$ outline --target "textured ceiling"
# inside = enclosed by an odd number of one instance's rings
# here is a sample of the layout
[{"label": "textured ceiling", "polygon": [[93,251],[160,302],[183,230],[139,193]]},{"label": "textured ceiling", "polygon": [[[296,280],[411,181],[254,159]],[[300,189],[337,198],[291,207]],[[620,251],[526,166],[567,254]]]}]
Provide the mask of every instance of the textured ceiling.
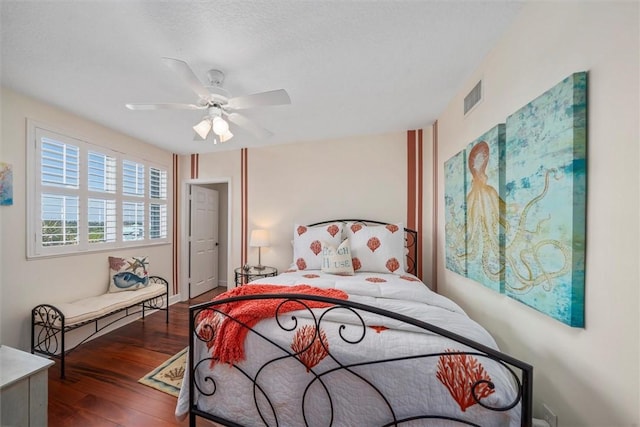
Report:
[{"label": "textured ceiling", "polygon": [[[1,77],[2,85],[62,108],[116,130],[180,154],[213,152],[219,150],[401,131],[430,126],[515,17],[523,3],[511,1],[328,0],[132,1],[1,1]],[[282,88],[287,89],[293,104],[242,111],[247,117],[275,133],[271,138],[260,140],[232,127],[235,137],[224,145],[194,141],[192,127],[201,117],[203,112],[186,110],[132,111],[125,108],[126,103],[174,102],[195,103],[198,97],[161,61],[162,56],[185,60],[204,83],[208,69],[218,68],[227,74],[223,87],[235,96]]]}]

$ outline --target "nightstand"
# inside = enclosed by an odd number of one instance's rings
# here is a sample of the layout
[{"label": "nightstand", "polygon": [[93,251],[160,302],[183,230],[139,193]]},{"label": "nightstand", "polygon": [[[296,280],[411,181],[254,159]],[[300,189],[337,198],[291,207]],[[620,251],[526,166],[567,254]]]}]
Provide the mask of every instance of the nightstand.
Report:
[{"label": "nightstand", "polygon": [[264,268],[259,270],[252,266],[250,269],[246,270],[241,267],[235,268],[235,285],[238,286],[245,284],[255,279],[276,276],[278,273],[277,268],[265,266]]}]

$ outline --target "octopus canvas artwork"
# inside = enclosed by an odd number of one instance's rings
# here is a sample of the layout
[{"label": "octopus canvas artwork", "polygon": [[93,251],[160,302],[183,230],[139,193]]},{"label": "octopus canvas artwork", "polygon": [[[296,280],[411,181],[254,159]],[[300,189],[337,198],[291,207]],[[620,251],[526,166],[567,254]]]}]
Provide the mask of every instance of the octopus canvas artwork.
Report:
[{"label": "octopus canvas artwork", "polygon": [[584,327],[586,174],[586,104],[587,72],[579,72],[572,75],[507,118],[506,122],[491,129],[445,163],[446,268],[509,296],[572,327]]},{"label": "octopus canvas artwork", "polygon": [[500,124],[484,134],[445,163],[445,211],[447,258],[447,268],[476,281],[498,292],[504,292],[503,244],[504,236],[504,203],[499,193],[500,189],[504,187],[504,177],[499,166],[504,160],[504,148],[505,128],[504,124]]},{"label": "octopus canvas artwork", "polygon": [[465,168],[466,163],[464,150],[455,155],[445,162],[444,166],[445,184],[445,230],[446,268],[463,276],[467,276],[466,237],[466,191]]},{"label": "octopus canvas artwork", "polygon": [[504,169],[499,167],[504,161],[504,148],[505,126],[500,124],[470,144],[467,149],[466,198],[467,219],[465,229],[467,250],[465,256],[467,260],[467,277],[476,281],[498,292],[504,292],[504,249],[505,205],[499,193],[500,189],[504,187]]}]

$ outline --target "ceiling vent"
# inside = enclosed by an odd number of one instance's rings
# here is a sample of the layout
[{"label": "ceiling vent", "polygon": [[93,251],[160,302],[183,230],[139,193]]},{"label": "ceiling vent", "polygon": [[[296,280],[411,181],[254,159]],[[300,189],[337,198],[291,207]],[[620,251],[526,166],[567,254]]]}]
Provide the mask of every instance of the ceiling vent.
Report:
[{"label": "ceiling vent", "polygon": [[467,115],[482,99],[482,80],[480,80],[464,99],[464,115]]}]

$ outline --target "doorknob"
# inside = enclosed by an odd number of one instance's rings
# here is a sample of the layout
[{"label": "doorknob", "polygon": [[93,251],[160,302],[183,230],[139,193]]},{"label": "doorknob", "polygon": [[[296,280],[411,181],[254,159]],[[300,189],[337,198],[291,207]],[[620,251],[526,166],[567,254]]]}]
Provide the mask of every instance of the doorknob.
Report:
[{"label": "doorknob", "polygon": [[219,243],[217,242],[216,241],[215,246],[219,246]]}]

